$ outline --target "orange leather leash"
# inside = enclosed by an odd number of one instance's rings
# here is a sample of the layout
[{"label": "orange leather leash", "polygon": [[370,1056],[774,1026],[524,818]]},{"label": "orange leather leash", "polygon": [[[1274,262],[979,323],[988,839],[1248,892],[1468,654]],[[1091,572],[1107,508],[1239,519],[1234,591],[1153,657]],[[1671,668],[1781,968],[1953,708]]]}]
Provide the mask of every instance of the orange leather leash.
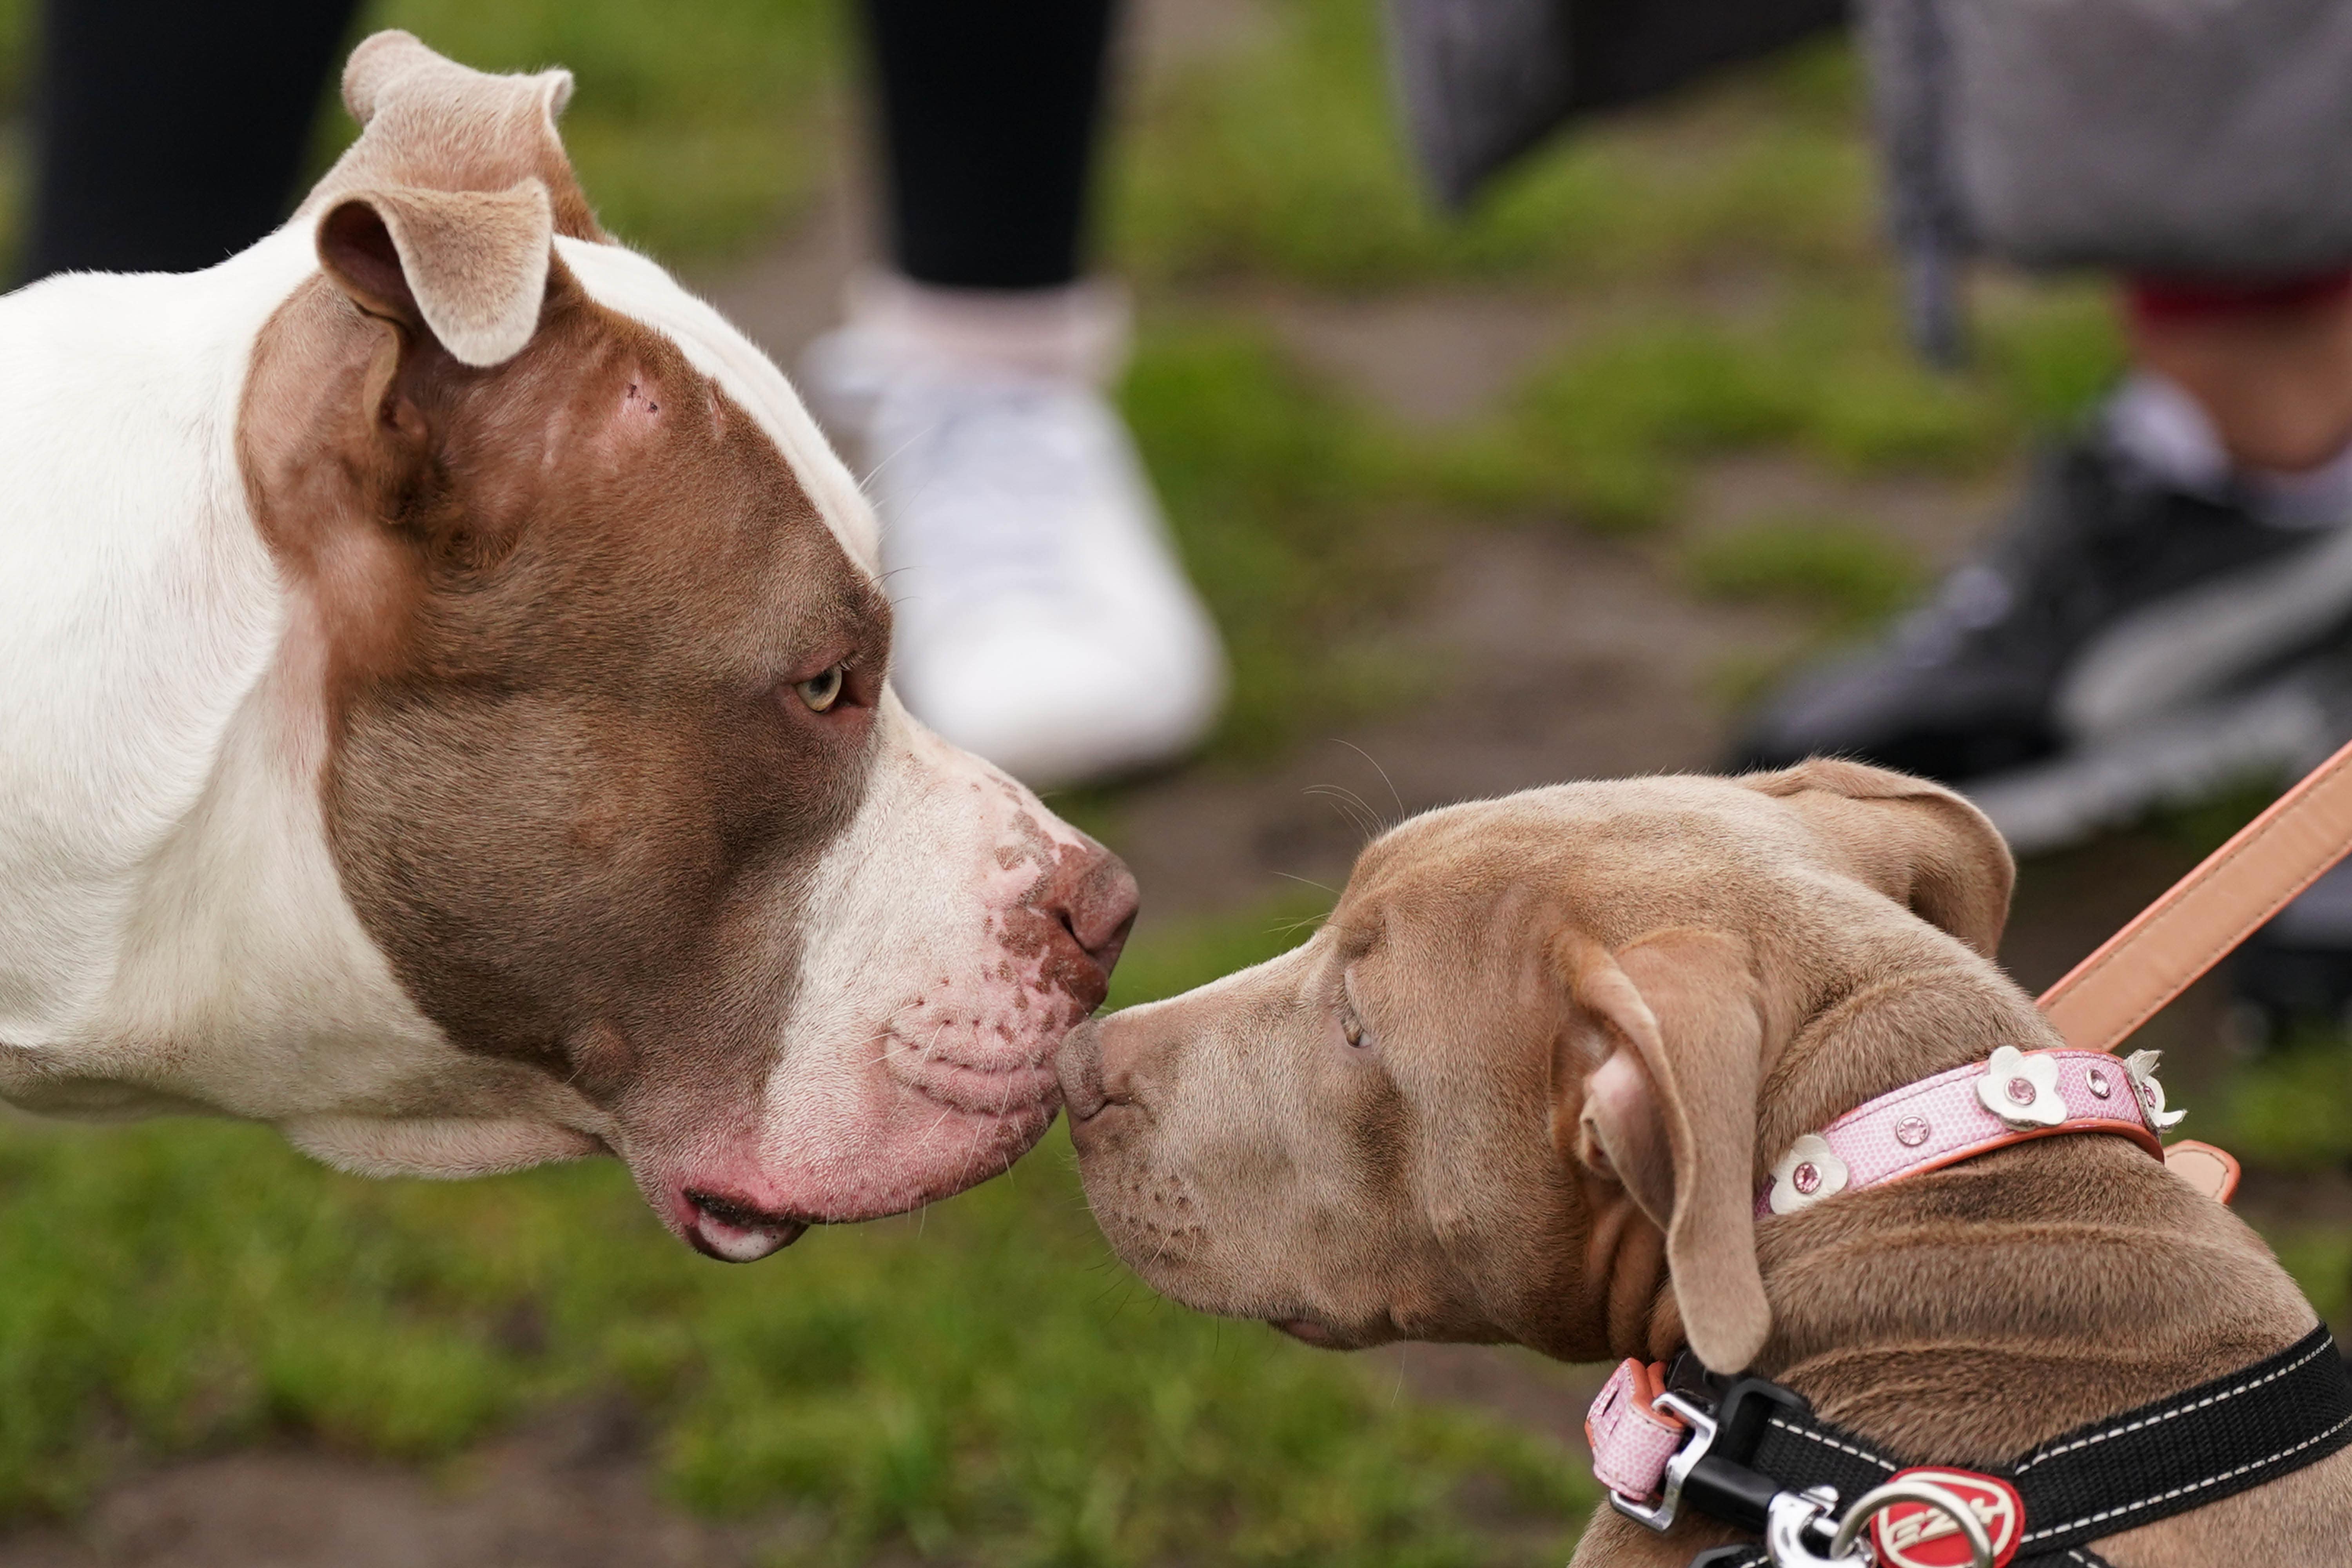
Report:
[{"label": "orange leather leash", "polygon": [[[2352,850],[2352,743],[2347,743],[2189,873],[2042,995],[2038,1004],[2070,1047],[2111,1052]],[[2182,1140],[2168,1151],[2168,1163],[2194,1184],[2224,1197],[2236,1182],[2236,1162],[2212,1147]]]},{"label": "orange leather leash", "polygon": [[2041,996],[2039,1005],[2071,1047],[2111,1051],[2352,850],[2352,743],[2347,743],[2189,873]]}]

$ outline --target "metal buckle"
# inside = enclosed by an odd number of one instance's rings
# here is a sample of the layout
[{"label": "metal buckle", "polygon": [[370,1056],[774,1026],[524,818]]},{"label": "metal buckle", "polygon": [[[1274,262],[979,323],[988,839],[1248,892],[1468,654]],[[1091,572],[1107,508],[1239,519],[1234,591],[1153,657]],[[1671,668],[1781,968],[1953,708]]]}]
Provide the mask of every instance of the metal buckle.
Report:
[{"label": "metal buckle", "polygon": [[1831,1537],[1825,1515],[1838,1504],[1837,1489],[1825,1485],[1810,1488],[1802,1492],[1781,1491],[1771,1500],[1765,1534],[1766,1556],[1774,1568],[1872,1568],[1874,1558],[1866,1552],[1848,1555],[1852,1541],[1837,1541],[1826,1558],[1814,1550],[1808,1536]]},{"label": "metal buckle", "polygon": [[1653,1506],[1611,1489],[1608,1496],[1614,1510],[1654,1531],[1664,1532],[1674,1524],[1685,1483],[1694,1467],[1707,1455],[1716,1438],[1718,1426],[1711,1415],[1678,1393],[1665,1392],[1652,1400],[1652,1408],[1664,1411],[1681,1420],[1688,1429],[1688,1435],[1665,1467],[1659,1502]]}]

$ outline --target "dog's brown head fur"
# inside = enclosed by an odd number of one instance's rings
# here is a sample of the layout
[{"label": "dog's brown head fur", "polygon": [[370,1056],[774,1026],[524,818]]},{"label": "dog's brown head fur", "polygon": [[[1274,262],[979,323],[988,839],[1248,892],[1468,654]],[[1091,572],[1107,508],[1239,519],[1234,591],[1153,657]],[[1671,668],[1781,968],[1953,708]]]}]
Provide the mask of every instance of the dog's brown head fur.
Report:
[{"label": "dog's brown head fur", "polygon": [[371,38],[352,55],[344,95],[365,132],[260,257],[296,278],[252,342],[235,437],[247,506],[281,580],[286,631],[270,679],[271,748],[310,794],[361,959],[398,983],[411,1057],[377,1053],[369,1089],[290,1108],[246,1097],[309,1150],[356,1170],[464,1173],[605,1148],[625,1157],[658,1213],[706,1251],[748,1258],[822,1221],[894,1213],[992,1175],[1043,1134],[1057,1098],[1048,1058],[1064,1029],[1097,1006],[1134,900],[1131,878],[1011,780],[921,731],[887,688],[891,610],[878,576],[872,512],[779,372],[715,312],[598,230],[554,131],[569,78],[471,72],[396,32]]},{"label": "dog's brown head fur", "polygon": [[[1349,1345],[1394,1337],[1519,1340],[1570,1359],[1667,1349],[1685,1336],[1717,1366],[1747,1365],[1770,1327],[1748,1212],[1768,1151],[1879,1089],[2045,1033],[2031,1005],[1990,963],[2012,881],[2006,847],[1979,812],[1939,786],[1854,764],[1827,762],[1737,781],[1685,778],[1570,785],[1436,812],[1401,826],[1368,849],[1326,928],[1295,952],[1183,998],[1120,1015],[1066,1053],[1066,1081],[1091,1199],[1109,1235],[1145,1277],[1188,1302],[1282,1321],[1303,1336]],[[1843,1050],[1839,1037],[1859,1028],[1889,1036],[1886,1050]]]}]

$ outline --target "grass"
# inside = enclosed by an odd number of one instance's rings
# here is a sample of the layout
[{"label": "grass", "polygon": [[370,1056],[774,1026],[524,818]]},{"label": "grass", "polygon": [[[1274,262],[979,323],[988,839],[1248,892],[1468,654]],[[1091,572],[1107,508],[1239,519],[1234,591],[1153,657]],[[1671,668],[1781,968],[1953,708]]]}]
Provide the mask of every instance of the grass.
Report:
[{"label": "grass", "polygon": [[2312,1171],[2352,1163],[2352,1049],[2339,1034],[2327,1030],[2304,1037],[2236,1070],[2226,1084],[2210,1131],[2196,1133],[2265,1167],[2289,1171]]},{"label": "grass", "polygon": [[[403,26],[449,56],[487,70],[533,70],[559,64],[573,70],[578,89],[562,126],[566,143],[601,218],[620,237],[671,259],[722,257],[770,237],[806,212],[840,129],[846,7],[837,0],[685,0],[657,7],[617,0],[370,0],[353,35]],[[35,9],[28,0],[0,0],[0,121],[20,122],[31,99]],[[0,136],[0,255],[13,250],[26,144],[21,132]],[[312,167],[320,171],[357,132],[331,85],[323,86]]]},{"label": "grass", "polygon": [[1840,47],[1818,47],[1745,74],[1728,89],[1617,121],[1525,162],[1460,226],[1432,213],[1415,184],[1392,121],[1375,6],[1361,0],[1268,0],[1258,45],[1197,63],[1137,106],[1133,144],[1115,174],[1111,230],[1123,266],[1154,281],[1273,274],[1328,287],[1360,289],[1451,277],[1531,277],[1586,282],[1707,270],[1732,254],[1810,265],[1858,258],[1871,249],[1864,153],[1853,117],[1853,62]]},{"label": "grass", "polygon": [[[1397,1403],[1342,1359],[1160,1303],[1117,1267],[1091,1228],[1059,1133],[1007,1178],[908,1220],[814,1233],[778,1260],[740,1270],[696,1259],[659,1230],[618,1168],[598,1163],[476,1184],[368,1183],[321,1171],[257,1128],[184,1121],[93,1131],[11,1123],[0,1129],[0,1518],[70,1510],[122,1465],[286,1436],[424,1461],[457,1453],[535,1405],[619,1390],[650,1414],[668,1494],[698,1510],[730,1516],[792,1508],[824,1521],[809,1562],[856,1562],[884,1545],[971,1563],[1105,1564],[1197,1561],[1435,1565],[1521,1560],[1481,1526],[1497,1490],[1556,1557],[1592,1498],[1558,1447],[1480,1416]],[[1289,946],[1301,910],[1286,906],[1147,939],[1120,974],[1125,1000],[1181,987]]]},{"label": "grass", "polygon": [[1127,379],[1121,398],[1194,578],[1223,628],[1234,671],[1234,696],[1214,743],[1219,754],[1244,760],[1266,755],[1308,727],[1342,721],[1415,690],[1415,674],[1383,656],[1381,631],[1409,595],[1436,541],[1396,515],[1412,457],[1363,412],[1294,366],[1260,331],[1226,317],[1170,322],[1146,338]]},{"label": "grass", "polygon": [[[565,142],[600,217],[617,236],[667,258],[724,255],[769,237],[798,219],[813,198],[839,117],[836,87],[845,44],[843,7],[830,0],[693,0],[692,5],[650,5],[614,0],[373,0],[364,13],[362,27],[403,26],[449,56],[485,70],[530,70],[559,64],[573,71],[578,87],[562,126]],[[338,101],[321,119],[322,154],[339,149],[355,131]]]},{"label": "grass", "polygon": [[1682,554],[1685,581],[1700,595],[1737,602],[1769,601],[1791,602],[1812,612],[1832,633],[1851,633],[1874,626],[1916,596],[1924,578],[1913,554],[1878,531],[1848,520],[1790,516],[1762,521],[1693,542]]}]

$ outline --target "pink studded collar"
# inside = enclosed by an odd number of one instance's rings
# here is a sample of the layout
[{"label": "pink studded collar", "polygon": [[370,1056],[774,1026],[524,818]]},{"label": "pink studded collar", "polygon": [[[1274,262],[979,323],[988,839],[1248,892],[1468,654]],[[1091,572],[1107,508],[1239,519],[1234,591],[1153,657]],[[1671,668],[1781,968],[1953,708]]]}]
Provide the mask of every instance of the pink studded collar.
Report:
[{"label": "pink studded collar", "polygon": [[2099,1051],[2067,1049],[2024,1051],[2003,1046],[1986,1061],[1958,1068],[1885,1094],[1843,1115],[1819,1132],[1801,1135],[1781,1154],[1756,1204],[1759,1216],[1791,1214],[1843,1192],[1874,1186],[1961,1162],[2022,1141],[2066,1133],[2108,1133],[2130,1138],[2161,1162],[2166,1156],[2158,1133],[2175,1125],[2184,1113],[2165,1110],[2164,1091],[2154,1076],[2160,1054],[2145,1050],[2125,1059]]},{"label": "pink studded collar", "polygon": [[[1843,1192],[1883,1184],[2031,1140],[2066,1133],[2105,1133],[2128,1138],[2207,1194],[2226,1203],[2237,1177],[2236,1161],[2210,1146],[2180,1140],[2168,1152],[2160,1139],[2185,1113],[2167,1110],[2154,1050],[2120,1058],[2107,1052],[2068,1048],[2025,1051],[2004,1046],[1985,1061],[1957,1068],[1882,1095],[1793,1142],[1780,1158],[1756,1203],[1759,1217],[1794,1213]],[[1694,1404],[1691,1391],[1670,1384],[1669,1368],[1625,1361],[1595,1401],[1585,1422],[1597,1475],[1620,1511],[1654,1530],[1665,1530],[1686,1498],[1715,1518],[1769,1535],[1790,1519],[1811,1528],[1826,1507],[1817,1493],[1781,1489],[1767,1509],[1750,1506],[1777,1484],[1761,1474],[1726,1490],[1720,1475],[1707,1470],[1720,1432],[1742,1431],[1730,1447],[1750,1457],[1761,1452],[1760,1426],[1793,1432],[1811,1414],[1800,1396],[1756,1378],[1740,1379],[1732,1387],[1757,1391],[1790,1408],[1740,1424],[1729,1394],[1710,1412]],[[1828,1568],[1865,1559],[1841,1555],[1858,1521],[1892,1519],[1906,1507],[1918,1531],[1940,1531],[1962,1555],[1901,1555],[1886,1550],[1883,1532],[1878,1561],[1925,1563],[1974,1561],[2004,1568],[2019,1552],[2027,1512],[2012,1479],[1969,1471],[1901,1469],[1886,1462],[1890,1475],[1848,1478],[1874,1486],[1851,1508],[1827,1560],[1814,1552],[1801,1559]],[[1962,1512],[1970,1513],[1983,1541],[1962,1545]],[[1808,1431],[1797,1435],[1853,1455],[1862,1449]],[[1756,1552],[1724,1549],[1726,1564],[1758,1563]],[[1936,1510],[1954,1517],[1954,1531],[1937,1523]],[[2005,1520],[2006,1534],[1994,1540],[1992,1525]],[[1776,1550],[1772,1563],[1798,1561]],[[2046,1551],[2031,1561],[2057,1563]]]}]

